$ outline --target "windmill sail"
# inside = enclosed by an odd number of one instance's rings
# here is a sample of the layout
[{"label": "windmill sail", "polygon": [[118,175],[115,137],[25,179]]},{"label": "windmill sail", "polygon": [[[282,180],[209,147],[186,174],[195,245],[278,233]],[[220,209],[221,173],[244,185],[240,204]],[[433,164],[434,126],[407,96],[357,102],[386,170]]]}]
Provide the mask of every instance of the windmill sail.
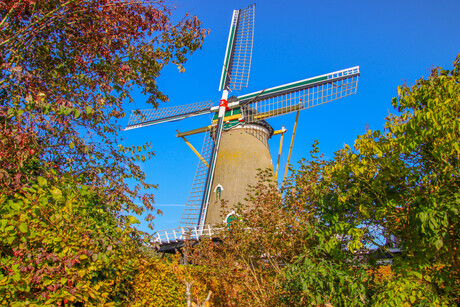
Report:
[{"label": "windmill sail", "polygon": [[[203,199],[203,195],[205,190],[208,171],[208,167],[200,160],[199,160],[197,168],[191,190],[182,216],[180,222],[179,227],[193,227],[197,225],[200,218],[200,213]],[[210,132],[206,132],[201,153],[201,155],[205,161],[209,164],[214,144],[214,142],[210,136]]]},{"label": "windmill sail", "polygon": [[[248,85],[254,36],[255,4],[243,9],[234,11],[231,24],[219,87],[222,97],[218,105],[208,101],[180,106],[132,111],[126,130],[167,122],[181,120],[185,118],[215,112],[214,121],[208,126],[177,134],[182,136],[206,132],[202,152],[202,158],[199,162],[192,187],[178,229],[156,232],[156,241],[178,244],[189,235],[198,239],[206,228],[208,235],[213,234],[209,225],[221,223],[220,191],[217,195],[217,186],[223,189],[219,182],[225,184],[228,195],[236,195],[231,203],[238,203],[244,193],[240,190],[253,183],[247,178],[256,178],[252,175],[238,170],[264,169],[272,165],[268,144],[272,129],[265,119],[327,103],[356,93],[360,74],[358,66],[240,96],[235,99],[228,99],[229,91],[238,90]],[[227,169],[235,170],[239,173],[229,181]],[[239,161],[225,158],[236,153],[242,157]],[[232,180],[238,183],[233,185]],[[228,131],[222,135],[223,130]]]},{"label": "windmill sail", "polygon": [[208,170],[203,197],[201,209],[199,218],[198,222],[198,226],[200,227],[204,226],[211,192],[212,186],[212,182],[214,174],[216,163],[217,157],[217,153],[219,149],[220,142],[222,134],[223,123],[224,113],[225,108],[220,108],[219,113],[219,117],[215,128],[214,139],[214,144]]},{"label": "windmill sail", "polygon": [[[221,78],[220,89],[222,92],[222,97],[221,102],[226,102],[229,89],[239,89],[243,86],[247,86],[251,61],[253,40],[255,4],[254,4],[245,9],[234,11],[231,25]],[[214,146],[210,159],[208,171],[198,223],[198,227],[203,227],[205,222],[210,198],[218,151],[221,138],[226,107],[224,104],[219,104],[217,126],[215,127],[214,140]]]},{"label": "windmill sail", "polygon": [[243,87],[247,87],[248,83],[251,63],[253,44],[254,33],[255,3],[245,9],[239,10],[235,10],[233,14],[224,61],[220,84],[219,91],[226,89],[233,90],[238,90]]},{"label": "windmill sail", "polygon": [[131,115],[127,126],[124,130],[128,130],[147,126],[151,125],[165,122],[176,121],[184,119],[188,117],[211,113],[211,107],[215,104],[209,100],[204,102],[192,103],[192,104],[153,109],[141,110],[135,110],[131,111]]},{"label": "windmill sail", "polygon": [[240,96],[238,98],[243,108],[246,122],[251,122],[309,108],[348,96],[356,93],[360,73],[359,66],[307,79]]}]

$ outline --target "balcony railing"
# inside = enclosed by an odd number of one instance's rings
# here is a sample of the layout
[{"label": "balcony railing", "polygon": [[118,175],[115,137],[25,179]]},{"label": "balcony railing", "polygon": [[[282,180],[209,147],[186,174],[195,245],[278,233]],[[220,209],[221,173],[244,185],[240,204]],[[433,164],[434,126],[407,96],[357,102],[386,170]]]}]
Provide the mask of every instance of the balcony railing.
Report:
[{"label": "balcony railing", "polygon": [[169,244],[181,242],[187,240],[198,240],[202,236],[213,236],[215,232],[223,228],[217,228],[210,225],[205,225],[203,226],[186,227],[182,227],[166,230],[157,231],[153,234],[154,238],[154,242],[161,245],[165,244]]}]

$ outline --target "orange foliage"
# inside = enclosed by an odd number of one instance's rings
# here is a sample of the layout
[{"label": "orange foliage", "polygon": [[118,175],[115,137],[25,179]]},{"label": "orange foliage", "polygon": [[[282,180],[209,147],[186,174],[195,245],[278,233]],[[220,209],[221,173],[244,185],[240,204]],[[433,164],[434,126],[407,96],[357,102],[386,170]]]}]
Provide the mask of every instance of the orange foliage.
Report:
[{"label": "orange foliage", "polygon": [[388,266],[380,266],[376,268],[372,269],[368,271],[369,276],[372,276],[373,280],[374,280],[375,284],[381,284],[382,282],[391,280],[394,276],[394,273],[391,267],[391,265],[386,265]]}]

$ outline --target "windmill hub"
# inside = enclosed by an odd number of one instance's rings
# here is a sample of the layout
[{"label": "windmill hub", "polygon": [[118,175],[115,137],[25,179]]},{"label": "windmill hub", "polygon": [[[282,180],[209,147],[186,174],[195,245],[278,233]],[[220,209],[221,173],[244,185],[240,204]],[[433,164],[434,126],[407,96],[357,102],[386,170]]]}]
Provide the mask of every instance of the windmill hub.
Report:
[{"label": "windmill hub", "polygon": [[225,99],[221,99],[219,103],[219,107],[224,107],[225,109],[225,111],[229,111],[230,110],[228,101]]}]

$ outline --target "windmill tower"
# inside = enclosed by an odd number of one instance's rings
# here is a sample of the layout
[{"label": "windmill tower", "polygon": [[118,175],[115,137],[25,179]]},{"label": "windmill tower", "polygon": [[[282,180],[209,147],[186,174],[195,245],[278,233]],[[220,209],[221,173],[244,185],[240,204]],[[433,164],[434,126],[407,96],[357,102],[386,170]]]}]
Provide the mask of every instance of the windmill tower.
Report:
[{"label": "windmill tower", "polygon": [[[289,113],[296,112],[335,100],[356,93],[360,67],[354,67],[235,97],[229,97],[229,93],[248,86],[254,33],[254,22],[255,4],[243,9],[234,11],[232,18],[219,89],[222,93],[221,99],[217,106],[215,102],[202,102],[180,106],[132,111],[126,130],[172,121],[182,120],[188,117],[214,113],[211,124],[188,132],[178,132],[177,136],[183,138],[200,159],[190,194],[178,229],[156,233],[158,242],[171,242],[184,238],[184,228],[193,228],[197,238],[205,231],[205,225],[222,224],[220,198],[228,200],[229,204],[244,203],[247,186],[256,182],[257,169],[273,168],[267,139],[281,131],[276,131],[267,123],[266,119]],[[186,136],[198,133],[206,133],[201,154],[187,141]]]}]

